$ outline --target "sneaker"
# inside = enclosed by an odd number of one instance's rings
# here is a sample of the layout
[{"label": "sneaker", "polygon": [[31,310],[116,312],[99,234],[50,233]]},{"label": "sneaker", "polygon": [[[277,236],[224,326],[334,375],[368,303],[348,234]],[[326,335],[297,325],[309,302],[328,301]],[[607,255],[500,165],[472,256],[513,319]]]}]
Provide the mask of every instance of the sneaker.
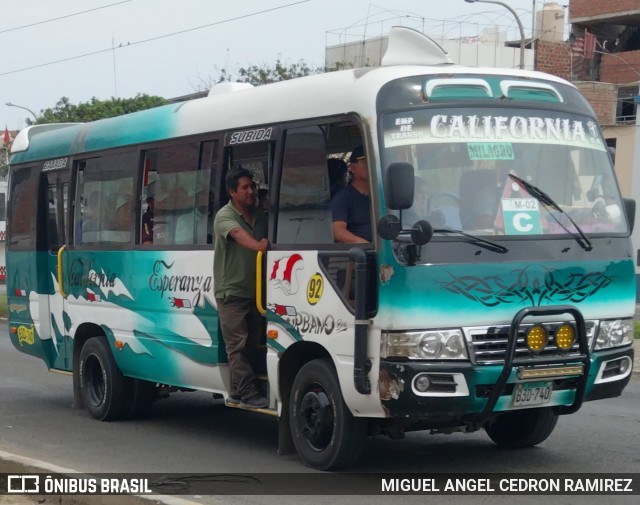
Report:
[{"label": "sneaker", "polygon": [[236,405],[241,403],[241,399],[240,395],[236,394],[230,394],[226,400],[226,403]]},{"label": "sneaker", "polygon": [[259,395],[260,394],[256,394],[248,398],[241,401],[241,406],[249,408],[266,408],[269,403],[268,399]]}]

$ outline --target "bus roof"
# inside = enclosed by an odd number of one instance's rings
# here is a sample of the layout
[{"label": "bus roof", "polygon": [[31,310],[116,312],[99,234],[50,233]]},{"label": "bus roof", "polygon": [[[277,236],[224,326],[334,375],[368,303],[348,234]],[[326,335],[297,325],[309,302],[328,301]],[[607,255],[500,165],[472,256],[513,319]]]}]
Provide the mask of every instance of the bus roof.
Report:
[{"label": "bus roof", "polygon": [[[381,87],[391,80],[413,75],[448,75],[503,76],[550,81],[570,85],[567,81],[547,74],[529,71],[508,69],[467,67],[449,64],[447,59],[434,57],[434,48],[422,60],[431,65],[402,65],[400,54],[406,54],[410,63],[420,62],[420,54],[406,52],[406,40],[401,53],[386,54],[382,61],[386,66],[345,70],[314,75],[257,87],[229,86],[222,92],[212,91],[208,97],[158,107],[89,123],[38,125],[24,128],[13,142],[11,164],[71,156],[76,154],[209,132],[272,124],[279,122],[356,112],[365,117],[374,117],[376,96]],[[398,34],[392,28],[389,44],[391,51]]]}]

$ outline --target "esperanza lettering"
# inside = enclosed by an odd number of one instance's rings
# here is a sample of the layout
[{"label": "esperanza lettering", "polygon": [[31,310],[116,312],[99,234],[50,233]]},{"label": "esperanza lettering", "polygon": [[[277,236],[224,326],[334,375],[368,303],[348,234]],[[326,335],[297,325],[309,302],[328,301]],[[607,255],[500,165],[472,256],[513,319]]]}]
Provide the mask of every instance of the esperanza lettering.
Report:
[{"label": "esperanza lettering", "polygon": [[85,267],[85,262],[81,259],[77,258],[72,263],[69,270],[68,279],[68,284],[77,287],[115,287],[115,282],[118,277],[116,273],[107,271],[103,267],[98,273],[93,265],[93,261],[89,262]]},{"label": "esperanza lettering", "polygon": [[504,139],[528,139],[533,140],[587,142],[597,144],[601,142],[594,123],[588,122],[586,129],[582,121],[568,119],[518,116],[508,117],[504,116],[450,115],[435,115],[431,120],[430,127],[431,135],[436,138],[485,139],[489,140]]},{"label": "esperanza lettering", "polygon": [[169,270],[173,267],[174,263],[168,264],[161,260],[159,260],[154,263],[153,272],[149,279],[149,286],[151,290],[160,292],[163,299],[165,292],[197,292],[204,291],[209,292],[212,288],[213,276],[195,275],[197,276],[183,275],[169,275],[163,271]]}]

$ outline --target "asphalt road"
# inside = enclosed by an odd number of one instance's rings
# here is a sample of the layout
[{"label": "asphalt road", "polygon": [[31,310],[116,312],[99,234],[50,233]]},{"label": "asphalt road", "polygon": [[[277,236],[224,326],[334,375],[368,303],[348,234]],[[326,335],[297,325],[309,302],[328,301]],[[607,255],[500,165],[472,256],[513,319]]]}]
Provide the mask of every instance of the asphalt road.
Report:
[{"label": "asphalt road", "polygon": [[[71,377],[49,373],[42,362],[17,352],[9,342],[5,326],[0,331],[0,450],[86,473],[114,472],[195,473],[313,473],[293,456],[277,456],[277,424],[274,418],[228,408],[205,393],[177,393],[156,403],[149,419],[105,424],[94,420],[84,411],[72,409]],[[577,414],[561,418],[553,435],[537,448],[515,451],[498,450],[484,433],[443,435],[411,433],[403,440],[395,441],[379,437],[371,439],[356,471],[361,472],[401,473],[476,472],[514,473],[539,472],[638,472],[640,464],[640,378],[636,375],[621,397],[585,404]],[[200,503],[300,505],[300,496],[182,496]],[[438,496],[438,503],[450,504],[541,503],[538,496]],[[562,504],[638,503],[638,497],[584,496],[545,497],[546,502]],[[388,504],[389,496],[315,496],[303,498],[305,503]],[[418,496],[402,496],[401,503],[425,503],[428,499]]]}]

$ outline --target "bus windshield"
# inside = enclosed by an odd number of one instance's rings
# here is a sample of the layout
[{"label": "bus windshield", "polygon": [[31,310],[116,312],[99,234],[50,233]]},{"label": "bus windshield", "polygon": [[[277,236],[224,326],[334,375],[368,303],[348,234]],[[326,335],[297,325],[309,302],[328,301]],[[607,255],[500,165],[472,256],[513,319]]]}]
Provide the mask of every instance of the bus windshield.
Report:
[{"label": "bus windshield", "polygon": [[[409,227],[418,220],[427,219],[435,229],[459,230],[479,235],[558,235],[627,233],[627,226],[608,151],[595,122],[584,116],[546,110],[483,107],[459,109],[449,107],[440,109],[424,109],[388,114],[382,118],[383,132],[382,166],[386,167],[395,162],[408,162],[413,165],[415,176],[414,204],[411,208],[403,212],[403,225]],[[519,178],[530,186],[529,190],[517,182]],[[540,198],[540,192],[549,198]]]}]

